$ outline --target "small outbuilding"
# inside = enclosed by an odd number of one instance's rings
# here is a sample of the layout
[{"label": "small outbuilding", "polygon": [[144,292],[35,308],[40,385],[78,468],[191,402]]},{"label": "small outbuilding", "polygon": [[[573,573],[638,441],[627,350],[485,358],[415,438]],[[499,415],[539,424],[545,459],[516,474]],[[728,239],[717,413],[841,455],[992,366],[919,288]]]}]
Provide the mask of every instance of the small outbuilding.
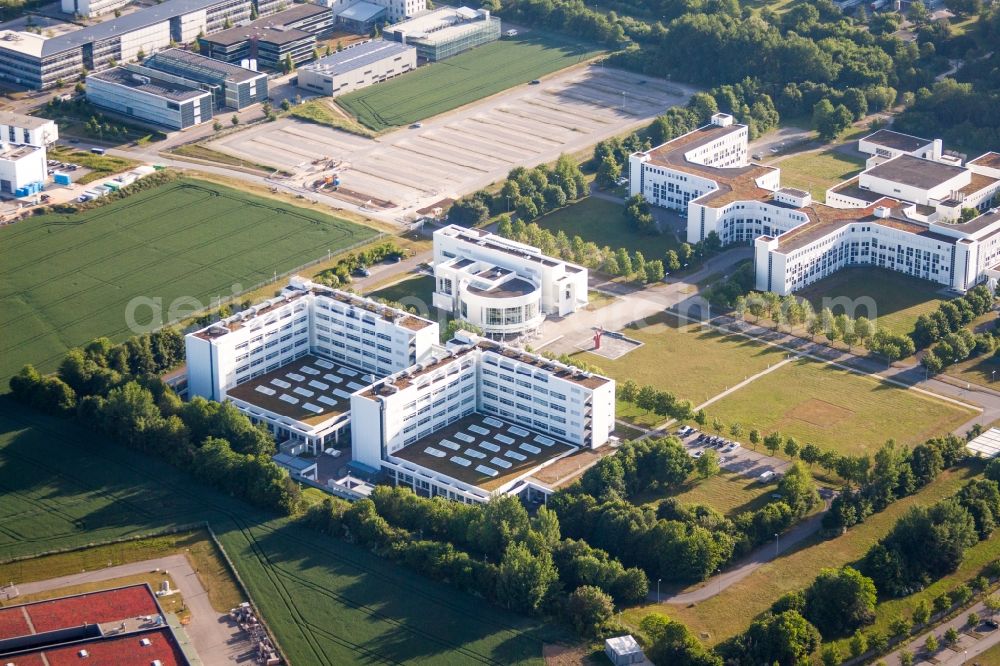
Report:
[{"label": "small outbuilding", "polygon": [[647,661],[641,647],[632,635],[626,635],[610,638],[605,640],[605,653],[615,666],[624,666],[634,664],[645,664]]}]

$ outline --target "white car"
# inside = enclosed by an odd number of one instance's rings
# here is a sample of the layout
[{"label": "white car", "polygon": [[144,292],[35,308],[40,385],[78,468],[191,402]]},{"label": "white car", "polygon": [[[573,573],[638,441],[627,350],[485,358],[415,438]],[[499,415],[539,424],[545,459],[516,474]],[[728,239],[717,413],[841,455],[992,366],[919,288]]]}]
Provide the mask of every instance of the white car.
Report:
[{"label": "white car", "polygon": [[331,447],[324,449],[324,453],[332,457],[339,457],[343,453],[339,450]]},{"label": "white car", "polygon": [[704,453],[704,451],[700,450],[693,452],[692,456],[697,459],[698,458],[702,457]]}]

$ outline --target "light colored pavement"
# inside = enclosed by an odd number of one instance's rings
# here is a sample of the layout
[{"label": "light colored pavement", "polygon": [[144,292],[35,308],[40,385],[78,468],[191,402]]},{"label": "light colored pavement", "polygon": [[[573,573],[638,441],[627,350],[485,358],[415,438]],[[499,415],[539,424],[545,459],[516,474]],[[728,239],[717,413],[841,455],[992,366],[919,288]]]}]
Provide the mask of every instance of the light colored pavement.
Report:
[{"label": "light colored pavement", "polygon": [[169,572],[186,605],[191,612],[192,620],[185,628],[195,650],[205,666],[229,663],[254,663],[252,646],[246,634],[225,614],[220,614],[212,608],[207,594],[187,558],[180,554],[40,581],[17,584],[20,595],[28,595],[81,584],[103,581],[150,572],[158,568]]},{"label": "light colored pavement", "polygon": [[305,173],[310,181],[319,176],[317,159],[338,162],[343,187],[370,199],[392,201],[392,208],[378,213],[398,218],[446,197],[458,197],[502,179],[514,166],[531,166],[555,160],[560,154],[583,150],[600,140],[647,124],[665,109],[686,102],[693,89],[659,79],[597,66],[573,67],[543,79],[541,85],[519,85],[498,94],[424,121],[419,128],[401,128],[371,139],[314,124],[287,119],[260,125],[210,142],[211,148],[245,159],[301,174],[292,181],[300,187]]},{"label": "light colored pavement", "polygon": [[[982,619],[991,616],[982,601],[959,613],[957,617],[928,631],[922,631],[904,646],[881,658],[887,666],[901,666],[900,654],[905,651],[913,653],[915,657],[913,663],[917,666],[935,664],[939,666],[962,666],[976,663],[975,658],[990,648],[1000,643],[1000,629],[994,629],[981,622],[975,632],[979,637],[972,635],[966,619],[970,612],[976,612]],[[928,636],[933,634],[941,645],[943,642],[943,635],[950,627],[959,632],[959,641],[953,646],[940,649],[932,655],[928,655],[923,647]]]}]

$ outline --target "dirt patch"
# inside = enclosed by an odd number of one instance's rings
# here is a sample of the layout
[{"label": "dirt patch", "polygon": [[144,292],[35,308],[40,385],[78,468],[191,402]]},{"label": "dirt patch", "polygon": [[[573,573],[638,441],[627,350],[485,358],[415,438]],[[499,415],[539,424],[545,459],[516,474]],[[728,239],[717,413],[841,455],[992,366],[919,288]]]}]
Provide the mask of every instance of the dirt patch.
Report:
[{"label": "dirt patch", "polygon": [[543,656],[546,666],[588,666],[595,662],[590,657],[591,652],[584,647],[571,647],[553,644],[543,644]]},{"label": "dirt patch", "polygon": [[845,420],[854,415],[853,411],[820,399],[813,398],[797,405],[785,413],[784,419],[793,419],[805,422],[820,427],[831,427]]}]

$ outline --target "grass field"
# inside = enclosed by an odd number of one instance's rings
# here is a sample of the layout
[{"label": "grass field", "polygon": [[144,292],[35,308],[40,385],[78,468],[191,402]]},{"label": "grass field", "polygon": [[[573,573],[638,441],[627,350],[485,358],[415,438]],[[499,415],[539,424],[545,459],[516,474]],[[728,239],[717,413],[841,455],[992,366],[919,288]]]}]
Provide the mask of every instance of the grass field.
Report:
[{"label": "grass field", "polygon": [[[723,472],[706,480],[695,479],[682,488],[680,492],[668,496],[687,504],[696,504],[709,506],[723,514],[731,517],[746,511],[756,511],[771,501],[771,494],[775,492],[775,485],[765,485],[743,475],[729,472]],[[656,496],[645,497],[641,496],[634,499],[636,503],[649,502],[657,505],[666,497],[657,492]]]},{"label": "grass field", "polygon": [[416,307],[418,314],[438,322],[442,330],[452,318],[450,313],[434,308],[432,304],[432,297],[435,287],[435,280],[433,276],[423,275],[418,275],[370,292],[368,296],[402,304],[407,307]]},{"label": "grass field", "polygon": [[784,593],[803,589],[810,584],[822,567],[836,567],[855,562],[862,557],[876,540],[884,535],[908,508],[917,504],[929,505],[956,492],[974,473],[968,468],[946,472],[917,494],[895,502],[884,511],[869,517],[864,523],[849,530],[847,534],[826,541],[817,536],[804,541],[800,546],[765,564],[718,595],[696,604],[655,606],[655,604],[637,607],[625,611],[623,618],[628,625],[636,626],[642,617],[651,612],[661,612],[685,624],[695,636],[703,636],[706,643],[713,645],[746,629],[754,617],[764,611]]},{"label": "grass field", "polygon": [[[133,298],[160,299],[164,321],[177,314],[186,315],[220,297],[225,298],[292,268],[376,235],[371,229],[319,213],[202,181],[180,180],[75,215],[43,215],[0,230],[0,390],[6,390],[6,379],[28,361],[50,371],[65,349],[102,335],[121,340],[130,333],[126,310]],[[151,307],[140,307],[133,318],[142,325],[152,318]]]},{"label": "grass field", "polygon": [[600,52],[590,47],[552,35],[545,35],[533,31],[518,38],[508,38],[481,46],[439,62],[435,62],[387,82],[338,97],[336,102],[364,125],[376,131],[409,124],[451,110],[585,60]]},{"label": "grass field", "polygon": [[[810,301],[817,312],[824,307],[824,299],[849,299],[854,309],[853,317],[864,316],[874,319],[879,327],[899,334],[909,334],[913,329],[914,324],[919,315],[932,313],[943,300],[940,292],[943,286],[929,281],[916,278],[891,270],[874,267],[851,267],[840,271],[799,291],[797,295]],[[835,315],[845,311],[844,305],[832,306]],[[830,300],[831,305],[837,301]]]},{"label": "grass field", "polygon": [[679,244],[673,234],[647,235],[639,234],[628,226],[624,216],[624,207],[614,202],[591,196],[542,217],[536,221],[541,227],[557,233],[562,229],[571,239],[577,234],[585,241],[595,242],[599,247],[609,246],[614,249],[623,247],[632,252],[641,251],[648,260],[663,258],[667,250],[679,248]]},{"label": "grass field", "polygon": [[91,172],[74,182],[84,184],[131,169],[139,165],[136,161],[109,155],[98,155],[88,151],[76,150],[60,146],[52,146],[48,151],[49,158],[65,162],[73,163],[91,170]]},{"label": "grass field", "polygon": [[782,185],[806,190],[812,193],[813,200],[824,202],[826,190],[835,185],[854,176],[864,168],[864,159],[830,149],[819,152],[812,152],[793,156],[775,163],[781,170]]},{"label": "grass field", "polygon": [[210,523],[291,663],[330,666],[347,663],[484,664],[541,664],[542,642],[566,638],[557,628],[500,611],[444,585],[434,583],[339,540],[305,529],[284,518],[273,518],[238,501],[209,490],[162,463],[115,446],[69,423],[47,419],[0,400],[0,560],[145,534],[158,530]]},{"label": "grass field", "polygon": [[870,378],[808,360],[796,360],[764,376],[706,408],[709,417],[717,417],[727,425],[738,421],[747,429],[756,428],[765,434],[776,431],[796,438],[800,444],[813,443],[825,450],[835,450],[843,454],[871,453],[891,437],[901,444],[913,445],[932,437],[950,432],[974,416],[975,411],[913,391],[882,383]]},{"label": "grass field", "polygon": [[291,116],[309,121],[318,124],[344,130],[361,136],[370,137],[375,136],[373,132],[348,116],[338,109],[333,108],[333,102],[328,98],[317,98],[295,106],[290,111]]},{"label": "grass field", "polygon": [[[701,330],[695,325],[681,325],[675,317],[664,316],[637,330],[627,329],[623,331],[628,337],[642,341],[644,345],[615,360],[588,353],[579,353],[574,357],[599,367],[618,381],[633,380],[640,385],[651,384],[662,390],[669,390],[679,397],[699,404],[784,358],[783,352],[738,336],[729,336],[710,330]],[[652,422],[636,409],[623,411],[619,404],[618,417],[644,424]]]}]

